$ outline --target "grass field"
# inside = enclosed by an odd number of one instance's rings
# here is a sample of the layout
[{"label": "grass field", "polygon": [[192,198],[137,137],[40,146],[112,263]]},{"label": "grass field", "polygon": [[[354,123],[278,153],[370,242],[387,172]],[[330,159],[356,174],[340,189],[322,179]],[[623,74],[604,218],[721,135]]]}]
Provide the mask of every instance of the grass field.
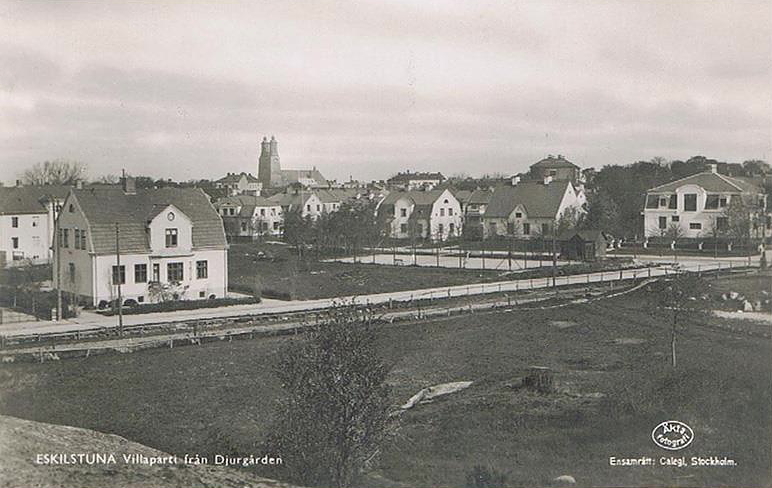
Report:
[{"label": "grass field", "polygon": [[[236,243],[231,245],[229,253],[229,285],[234,291],[249,292],[256,286],[263,290],[266,297],[279,297],[287,294],[293,299],[311,299],[406,290],[453,285],[477,283],[497,280],[499,273],[494,271],[472,270],[403,266],[399,267],[361,263],[353,264],[321,262],[310,259],[306,262],[299,261],[294,251],[287,246],[264,244],[248,244]],[[257,254],[260,250],[275,259],[258,259]]]},{"label": "grass field", "polygon": [[[392,403],[397,407],[422,387],[450,381],[474,380],[472,387],[404,413],[397,435],[385,445],[378,475],[411,486],[464,486],[466,474],[477,464],[506,474],[508,486],[541,486],[560,474],[572,474],[580,486],[769,486],[772,436],[772,344],[767,340],[729,333],[695,323],[686,323],[678,344],[680,368],[673,373],[668,366],[669,343],[666,324],[647,304],[642,291],[604,301],[549,310],[500,312],[389,326],[382,331],[379,348],[391,367]],[[220,449],[235,449],[245,453],[268,432],[280,389],[270,371],[278,349],[303,336],[242,341],[41,364],[13,364],[0,366],[0,413],[41,421],[80,426],[117,434],[172,453],[213,453]],[[610,467],[609,457],[671,456],[726,456],[737,461],[736,467]],[[673,454],[656,447],[650,439],[652,429],[663,420],[682,420],[694,429],[696,439],[686,450]],[[517,386],[528,366],[547,366],[554,371],[557,391],[542,395]],[[381,481],[370,481],[364,486],[387,486]]]}]

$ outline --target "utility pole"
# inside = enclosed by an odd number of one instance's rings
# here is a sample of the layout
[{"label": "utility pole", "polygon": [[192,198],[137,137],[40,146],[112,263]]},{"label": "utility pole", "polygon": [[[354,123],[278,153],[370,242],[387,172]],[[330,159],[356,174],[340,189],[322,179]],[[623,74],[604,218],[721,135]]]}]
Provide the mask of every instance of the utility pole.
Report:
[{"label": "utility pole", "polygon": [[54,196],[51,194],[51,199],[52,211],[54,219],[54,250],[56,261],[56,272],[57,294],[57,313],[56,318],[58,322],[62,319],[62,301],[61,278],[61,251],[59,237],[59,226],[57,210],[57,204]]},{"label": "utility pole", "polygon": [[116,254],[117,276],[118,311],[118,318],[119,335],[123,336],[123,327],[122,304],[122,297],[121,282],[122,284],[120,269],[121,266],[120,261],[120,236],[119,225],[116,221],[115,226],[115,244]]},{"label": "utility pole", "polygon": [[556,238],[557,224],[557,220],[554,219],[552,229],[552,258],[553,263],[552,270],[552,285],[553,289],[556,289],[556,272],[557,268],[556,257]]}]

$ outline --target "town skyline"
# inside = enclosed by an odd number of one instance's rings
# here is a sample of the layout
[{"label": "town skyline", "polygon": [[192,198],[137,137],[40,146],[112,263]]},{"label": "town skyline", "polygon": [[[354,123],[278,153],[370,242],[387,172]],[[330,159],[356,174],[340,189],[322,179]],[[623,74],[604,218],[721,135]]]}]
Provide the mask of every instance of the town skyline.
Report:
[{"label": "town skyline", "polygon": [[160,3],[150,11],[139,4],[55,3],[3,2],[0,18],[0,57],[6,67],[0,75],[0,181],[11,185],[25,169],[41,161],[63,159],[86,163],[92,176],[128,172],[173,180],[215,179],[229,172],[256,172],[262,136],[277,136],[282,162],[289,167],[316,167],[330,179],[381,180],[401,171],[441,171],[446,174],[518,173],[549,154],[562,154],[582,167],[622,164],[659,157],[684,160],[696,155],[737,163],[750,159],[769,160],[772,149],[772,47],[770,43],[772,4],[746,1],[740,9],[731,2],[584,2],[539,2],[451,4],[440,2],[359,3],[319,2],[312,7],[278,2],[248,3],[226,2],[225,6],[175,2]]}]

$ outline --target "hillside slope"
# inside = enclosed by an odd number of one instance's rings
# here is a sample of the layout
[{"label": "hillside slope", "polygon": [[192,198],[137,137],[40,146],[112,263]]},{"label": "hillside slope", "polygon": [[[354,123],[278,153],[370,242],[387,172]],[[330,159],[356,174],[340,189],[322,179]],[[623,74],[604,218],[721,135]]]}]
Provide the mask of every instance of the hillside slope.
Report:
[{"label": "hillside slope", "polygon": [[[80,428],[29,421],[7,416],[0,416],[0,485],[9,488],[34,487],[45,488],[102,488],[106,486],[140,488],[174,488],[203,487],[232,488],[289,488],[286,484],[256,477],[240,470],[218,466],[187,466],[183,465],[151,466],[144,464],[126,464],[122,458],[122,454],[139,454],[150,457],[170,455],[118,436]],[[113,464],[35,464],[39,454],[74,454],[78,453],[113,453],[117,462]]]}]

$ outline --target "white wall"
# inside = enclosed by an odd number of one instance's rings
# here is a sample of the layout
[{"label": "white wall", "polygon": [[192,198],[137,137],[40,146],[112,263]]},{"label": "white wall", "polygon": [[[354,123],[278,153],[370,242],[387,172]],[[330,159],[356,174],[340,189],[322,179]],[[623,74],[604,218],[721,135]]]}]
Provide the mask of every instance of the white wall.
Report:
[{"label": "white wall", "polygon": [[[460,203],[449,190],[445,190],[435,202],[432,207],[430,226],[430,238],[445,240],[451,237],[460,236],[462,231],[463,216]],[[454,228],[451,234],[451,223]],[[440,232],[440,226],[442,226],[442,232]]]},{"label": "white wall", "polygon": [[[48,213],[42,212],[37,214],[0,215],[0,251],[5,251],[7,262],[11,266],[14,252],[25,258],[42,261],[48,260],[50,256],[50,242],[51,236],[49,232]],[[12,217],[17,217],[19,226],[15,228],[12,225]],[[13,248],[13,237],[18,237],[18,248]]]}]

